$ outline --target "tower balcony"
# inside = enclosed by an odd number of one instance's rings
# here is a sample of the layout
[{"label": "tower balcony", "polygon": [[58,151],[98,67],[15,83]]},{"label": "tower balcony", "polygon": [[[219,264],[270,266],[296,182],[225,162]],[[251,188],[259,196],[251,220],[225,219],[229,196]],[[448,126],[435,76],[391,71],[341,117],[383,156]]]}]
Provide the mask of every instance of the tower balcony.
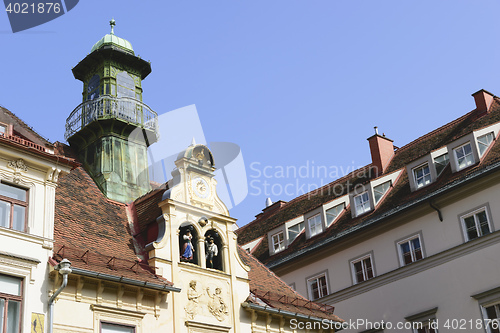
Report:
[{"label": "tower balcony", "polygon": [[[75,143],[78,145],[84,144],[92,137],[98,137],[102,135],[116,134],[122,136],[129,136],[138,128],[142,129],[141,133],[146,140],[148,146],[159,140],[158,118],[157,113],[148,106],[135,98],[129,97],[116,97],[108,95],[104,95],[95,99],[84,102],[75,108],[67,119],[65,129],[65,138],[70,144]],[[140,133],[135,132],[135,138]]]}]

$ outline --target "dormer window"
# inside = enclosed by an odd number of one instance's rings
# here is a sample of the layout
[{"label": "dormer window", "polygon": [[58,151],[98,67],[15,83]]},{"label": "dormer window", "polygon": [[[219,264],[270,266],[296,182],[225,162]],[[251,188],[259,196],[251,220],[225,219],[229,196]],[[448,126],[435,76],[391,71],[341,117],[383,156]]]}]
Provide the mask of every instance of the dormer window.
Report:
[{"label": "dormer window", "polygon": [[356,216],[358,216],[366,212],[370,211],[371,207],[370,209],[369,195],[367,191],[364,192],[354,197]]},{"label": "dormer window", "polygon": [[472,150],[471,143],[469,142],[459,147],[458,147],[453,150],[456,158],[457,165],[457,169],[460,170],[465,168],[475,163],[474,156]]},{"label": "dormer window", "polygon": [[321,233],[323,230],[322,226],[321,215],[319,214],[316,215],[308,219],[308,222],[310,237],[312,237],[316,235]]},{"label": "dormer window", "polygon": [[448,165],[449,159],[448,153],[446,153],[434,158],[434,163],[436,170],[438,176],[439,176],[447,165]]},{"label": "dormer window", "polygon": [[415,181],[416,187],[420,188],[431,183],[431,175],[429,166],[427,163],[425,164],[413,169],[413,173]]},{"label": "dormer window", "polygon": [[288,243],[290,244],[304,229],[304,222],[302,222],[288,228]]},{"label": "dormer window", "polygon": [[387,191],[389,189],[391,181],[388,181],[376,186],[373,188],[375,201],[375,204],[377,204]]},{"label": "dormer window", "polygon": [[479,156],[482,156],[489,146],[494,139],[494,134],[495,133],[491,132],[484,135],[477,137],[478,146],[479,150]]},{"label": "dormer window", "polygon": [[280,252],[281,251],[285,249],[284,238],[284,236],[283,231],[281,231],[273,235],[272,236],[272,240],[274,253]]},{"label": "dormer window", "polygon": [[1,124],[0,125],[0,134],[1,136],[5,136],[7,129],[7,127],[5,125]]},{"label": "dormer window", "polygon": [[344,203],[337,205],[327,210],[326,211],[327,226],[330,226],[336,219],[344,209],[345,208]]}]

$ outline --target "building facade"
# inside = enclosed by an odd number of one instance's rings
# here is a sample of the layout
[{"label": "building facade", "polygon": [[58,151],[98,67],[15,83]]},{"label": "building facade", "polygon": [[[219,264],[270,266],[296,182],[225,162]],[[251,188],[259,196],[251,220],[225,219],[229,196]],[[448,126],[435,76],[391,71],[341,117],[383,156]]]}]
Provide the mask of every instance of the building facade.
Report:
[{"label": "building facade", "polygon": [[476,109],[400,148],[395,147],[392,140],[377,133],[368,139],[373,162],[319,189],[287,202],[280,201],[270,205],[249,224],[237,230],[240,245],[252,253],[297,291],[309,299],[336,306],[340,317],[353,324],[345,330],[351,332],[378,332],[394,330],[400,332],[436,332],[440,331],[499,332],[500,302],[499,264],[500,214],[498,196],[500,189],[500,146],[497,141],[500,127],[500,100],[484,89],[473,94]]},{"label": "building facade", "polygon": [[0,111],[0,236],[2,240],[0,247],[0,332],[13,333],[78,332],[82,333],[217,332],[333,332],[341,321],[333,312],[333,307],[311,302],[294,291],[252,256],[237,246],[234,220],[218,196],[214,174],[216,162],[207,146],[193,144],[179,154],[171,180],[165,184],[151,185],[148,178],[146,149],[158,139],[157,114],[143,103],[141,82],[151,71],[150,64],[135,55],[131,43],[114,35],[114,20],[112,30],[93,46],[90,53],[73,70],[74,77],[83,82],[83,102],[67,117],[66,138],[69,144],[49,143],[6,109]]},{"label": "building facade", "polygon": [[69,173],[75,162],[55,153],[55,146],[32,130],[27,125],[8,110],[0,107],[0,287],[0,307],[1,315],[0,332],[39,332],[47,318],[47,302],[49,295],[49,288],[47,258],[51,257],[54,244],[54,209],[55,193],[59,177]]}]

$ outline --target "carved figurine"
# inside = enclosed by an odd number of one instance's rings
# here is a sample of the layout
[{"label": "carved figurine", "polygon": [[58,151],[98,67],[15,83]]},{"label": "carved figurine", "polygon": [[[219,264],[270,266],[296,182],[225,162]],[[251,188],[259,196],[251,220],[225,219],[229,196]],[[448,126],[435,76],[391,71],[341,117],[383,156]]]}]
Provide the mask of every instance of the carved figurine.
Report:
[{"label": "carved figurine", "polygon": [[183,237],[184,242],[182,250],[181,259],[181,261],[190,261],[193,259],[194,249],[191,241],[193,237],[192,236],[190,231],[188,230],[184,236]]},{"label": "carved figurine", "polygon": [[217,256],[218,256],[218,248],[216,244],[214,243],[214,239],[212,238],[208,238],[210,239],[206,242],[207,246],[206,261],[207,259],[207,267],[214,268],[213,265],[213,258]]}]

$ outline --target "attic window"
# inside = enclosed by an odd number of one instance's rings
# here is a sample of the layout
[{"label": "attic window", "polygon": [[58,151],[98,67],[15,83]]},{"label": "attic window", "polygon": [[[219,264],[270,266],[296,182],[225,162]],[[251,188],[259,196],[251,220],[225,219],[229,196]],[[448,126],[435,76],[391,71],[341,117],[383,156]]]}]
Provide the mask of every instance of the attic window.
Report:
[{"label": "attic window", "polygon": [[5,136],[7,128],[6,125],[0,124],[0,135]]},{"label": "attic window", "polygon": [[309,227],[310,237],[312,237],[316,235],[321,233],[323,231],[322,226],[321,215],[319,214],[316,215],[308,219],[308,223]]},{"label": "attic window", "polygon": [[491,132],[484,135],[478,137],[477,139],[479,150],[479,154],[481,157],[490,145],[493,140],[494,140],[494,136],[493,132]]},{"label": "attic window", "polygon": [[280,252],[281,251],[285,249],[284,240],[284,235],[282,231],[281,231],[271,236],[273,237],[272,238],[273,248],[274,253]]},{"label": "attic window", "polygon": [[358,216],[366,212],[370,211],[370,207],[369,196],[367,191],[364,192],[354,197],[355,206],[356,216]]},{"label": "attic window", "polygon": [[470,142],[458,147],[453,150],[456,158],[457,168],[459,170],[463,169],[475,163],[474,156],[472,150],[472,148]]},{"label": "attic window", "polygon": [[428,163],[424,163],[426,164],[420,166],[413,169],[413,173],[415,181],[416,188],[420,188],[431,183],[431,175],[429,165]]},{"label": "attic window", "polygon": [[345,208],[344,203],[339,204],[327,210],[326,211],[327,226],[330,226]]},{"label": "attic window", "polygon": [[290,244],[304,229],[304,222],[302,222],[288,228],[288,243]]},{"label": "attic window", "polygon": [[388,181],[376,186],[375,186],[373,190],[374,190],[375,203],[376,205],[388,190],[390,187],[391,182],[389,181]]},{"label": "attic window", "polygon": [[434,162],[437,174],[439,176],[447,165],[449,161],[449,158],[448,153],[446,153],[434,158]]}]

